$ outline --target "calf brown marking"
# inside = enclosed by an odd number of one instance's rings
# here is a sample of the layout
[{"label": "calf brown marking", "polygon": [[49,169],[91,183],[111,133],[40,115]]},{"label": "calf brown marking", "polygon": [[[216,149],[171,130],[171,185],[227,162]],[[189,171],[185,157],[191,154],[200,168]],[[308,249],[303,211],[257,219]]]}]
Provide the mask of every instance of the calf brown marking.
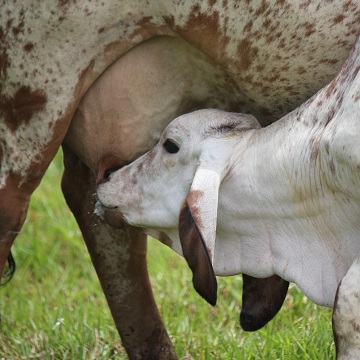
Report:
[{"label": "calf brown marking", "polygon": [[203,227],[202,220],[201,222],[201,218],[199,215],[199,207],[197,206],[196,205],[200,199],[204,196],[203,191],[199,190],[192,190],[194,191],[190,191],[188,195],[186,200],[188,205],[191,210],[192,211],[190,211],[197,225],[197,227]]}]

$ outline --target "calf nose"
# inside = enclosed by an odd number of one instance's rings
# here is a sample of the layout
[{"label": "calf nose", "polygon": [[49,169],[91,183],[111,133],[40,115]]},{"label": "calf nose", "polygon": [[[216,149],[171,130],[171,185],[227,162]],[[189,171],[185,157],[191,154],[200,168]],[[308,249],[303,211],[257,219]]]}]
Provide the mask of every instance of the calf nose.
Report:
[{"label": "calf nose", "polygon": [[97,185],[99,185],[109,180],[111,174],[115,171],[121,168],[128,163],[121,159],[113,155],[106,155],[100,160],[98,164],[97,177]]},{"label": "calf nose", "polygon": [[105,169],[103,176],[104,181],[105,180],[109,180],[108,179],[112,173],[117,169],[115,168],[116,169],[112,168],[107,168],[109,169]]}]

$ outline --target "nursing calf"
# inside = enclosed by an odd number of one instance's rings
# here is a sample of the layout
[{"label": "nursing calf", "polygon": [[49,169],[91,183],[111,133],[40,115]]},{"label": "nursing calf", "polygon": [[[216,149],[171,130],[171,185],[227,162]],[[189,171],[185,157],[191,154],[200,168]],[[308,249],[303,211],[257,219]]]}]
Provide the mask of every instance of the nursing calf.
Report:
[{"label": "nursing calf", "polygon": [[212,305],[216,302],[216,275],[225,276],[242,273],[259,278],[269,277],[275,274],[288,281],[296,283],[309,298],[318,304],[334,308],[333,324],[338,358],[359,358],[360,352],[359,332],[360,326],[359,301],[360,287],[356,286],[360,271],[357,258],[360,251],[360,146],[358,141],[360,132],[360,40],[336,78],[304,104],[280,120],[263,129],[253,116],[212,110],[200,110],[177,118],[166,129],[157,145],[133,163],[108,175],[98,187],[98,197],[102,205],[106,221],[117,228],[129,224],[141,228],[184,256],[193,272],[193,283],[198,292]]}]

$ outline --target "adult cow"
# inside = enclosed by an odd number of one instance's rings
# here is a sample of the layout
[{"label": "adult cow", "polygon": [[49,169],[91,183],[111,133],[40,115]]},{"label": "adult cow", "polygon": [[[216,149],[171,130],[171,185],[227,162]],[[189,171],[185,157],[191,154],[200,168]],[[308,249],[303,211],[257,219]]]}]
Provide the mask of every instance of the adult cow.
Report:
[{"label": "adult cow", "polygon": [[[156,106],[178,88],[178,82],[168,83],[170,87],[150,87],[159,97],[147,110],[141,107],[142,91],[147,89],[148,83],[145,77],[133,112],[139,117],[138,129],[155,129],[151,137],[141,131],[133,149],[127,153],[100,137],[106,146],[93,149],[95,143],[88,141],[89,132],[78,133],[74,124],[65,145],[65,171],[63,184],[64,194],[81,228],[117,326],[130,358],[176,358],[154,302],[146,269],[146,238],[135,230],[117,231],[100,222],[95,232],[93,213],[94,175],[99,167],[101,176],[106,176],[105,169],[122,166],[155,143],[164,125],[178,114],[213,104],[219,96],[218,106],[230,110],[253,112],[264,126],[302,102],[333,77],[345,59],[356,38],[360,16],[360,4],[351,0],[327,2],[321,0],[289,2],[285,1],[210,1],[206,2],[184,1],[113,1],[55,0],[40,2],[2,2],[0,16],[0,100],[1,128],[0,213],[0,275],[4,270],[10,248],[25,219],[30,197],[64,139],[76,109],[85,93],[113,62],[124,60],[123,54],[134,55],[128,64],[136,63],[138,45],[150,39],[155,45],[162,36],[173,41],[174,51],[150,50],[163,60],[173,51],[184,61],[194,65],[184,83],[179,103],[171,105],[171,110],[164,114],[156,112]],[[169,63],[155,60],[153,67],[166,77]],[[117,112],[127,119],[128,103],[120,103]],[[136,93],[131,80],[125,91]],[[250,290],[260,284],[248,278]],[[255,320],[265,320],[255,312]],[[250,325],[256,328],[258,324],[251,319]],[[176,67],[182,75],[184,66]],[[89,148],[91,155],[84,155]],[[105,118],[112,123],[111,117]]]}]

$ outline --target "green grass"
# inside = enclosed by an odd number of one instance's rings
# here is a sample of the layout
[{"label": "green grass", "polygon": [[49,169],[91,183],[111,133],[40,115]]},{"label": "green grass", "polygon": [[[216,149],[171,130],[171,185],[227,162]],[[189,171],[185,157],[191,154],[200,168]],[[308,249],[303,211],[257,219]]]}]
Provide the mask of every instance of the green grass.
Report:
[{"label": "green grass", "polygon": [[[0,290],[0,359],[127,359],[78,228],[62,197],[60,183],[62,170],[61,155],[58,155],[32,199],[28,217],[21,234],[16,241],[13,252],[17,265],[17,271],[12,281]],[[241,306],[242,277],[219,278],[218,304],[215,308],[208,305],[194,292],[191,283],[191,273],[183,259],[155,240],[150,240],[148,256],[149,269],[156,299],[165,324],[180,359],[246,359],[335,359],[335,352],[331,328],[331,310],[314,306],[295,286],[291,287],[282,309],[273,321],[258,332],[248,333],[241,331],[238,320]]]}]

